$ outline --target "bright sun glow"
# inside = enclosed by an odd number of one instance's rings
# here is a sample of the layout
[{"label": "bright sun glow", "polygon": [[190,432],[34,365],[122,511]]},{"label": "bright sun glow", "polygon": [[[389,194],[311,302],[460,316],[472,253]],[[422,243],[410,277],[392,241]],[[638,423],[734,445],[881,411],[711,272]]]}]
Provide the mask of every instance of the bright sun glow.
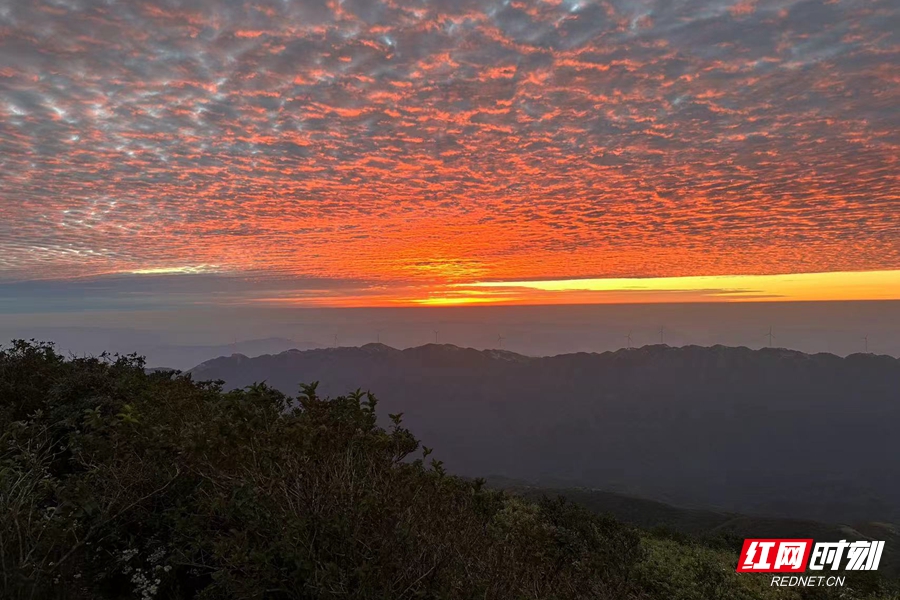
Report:
[{"label": "bright sun glow", "polygon": [[614,302],[721,301],[808,301],[831,300],[879,300],[900,299],[900,270],[884,271],[812,273],[769,275],[708,276],[641,278],[583,279],[538,281],[480,282],[466,284],[458,284],[452,287],[474,289],[486,288],[501,290],[521,301],[538,300],[546,302]]},{"label": "bright sun glow", "polygon": [[581,279],[528,281],[489,281],[461,283],[435,283],[428,285],[379,286],[360,293],[332,293],[323,298],[315,294],[294,295],[289,293],[282,296],[256,299],[255,302],[292,306],[341,306],[346,307],[407,306],[525,305],[548,304],[614,304],[637,303],[787,301],[900,300],[900,270],[887,271],[812,273],[770,275],[693,276],[687,277]]},{"label": "bright sun glow", "polygon": [[207,265],[182,266],[162,267],[157,268],[139,269],[126,271],[125,273],[133,275],[151,275],[174,274],[189,274],[212,273],[220,271],[220,267],[213,265]]}]

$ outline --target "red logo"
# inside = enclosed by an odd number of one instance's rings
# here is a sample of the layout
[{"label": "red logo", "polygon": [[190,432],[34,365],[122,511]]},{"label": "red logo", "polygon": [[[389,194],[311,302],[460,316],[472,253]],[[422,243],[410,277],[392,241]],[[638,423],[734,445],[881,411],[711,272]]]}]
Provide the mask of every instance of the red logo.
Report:
[{"label": "red logo", "polygon": [[736,572],[790,572],[794,573],[805,572],[813,543],[813,539],[745,539],[737,566]]}]

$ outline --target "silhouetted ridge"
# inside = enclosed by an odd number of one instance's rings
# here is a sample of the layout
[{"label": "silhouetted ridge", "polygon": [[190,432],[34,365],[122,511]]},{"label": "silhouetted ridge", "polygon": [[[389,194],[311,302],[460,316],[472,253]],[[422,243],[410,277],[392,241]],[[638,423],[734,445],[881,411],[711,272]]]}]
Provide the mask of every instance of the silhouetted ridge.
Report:
[{"label": "silhouetted ridge", "polygon": [[287,393],[295,393],[300,382],[320,381],[320,391],[334,395],[360,384],[376,392],[389,412],[403,412],[410,427],[432,442],[450,469],[469,475],[499,474],[531,481],[558,481],[631,493],[668,502],[823,521],[900,520],[900,465],[886,458],[894,455],[895,424],[900,421],[900,359],[870,354],[810,354],[779,348],[714,347],[653,345],[611,352],[529,357],[503,350],[478,350],[437,343],[398,351],[378,343],[361,347],[312,350],[252,358],[222,358],[199,365],[192,373],[196,379],[223,379],[230,388],[265,381]]}]

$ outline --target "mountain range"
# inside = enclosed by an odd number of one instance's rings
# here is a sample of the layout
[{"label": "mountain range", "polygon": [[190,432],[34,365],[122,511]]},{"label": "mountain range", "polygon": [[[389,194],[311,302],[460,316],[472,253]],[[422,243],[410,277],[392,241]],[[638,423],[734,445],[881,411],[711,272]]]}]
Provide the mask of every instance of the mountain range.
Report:
[{"label": "mountain range", "polygon": [[685,507],[831,522],[900,521],[900,464],[896,459],[896,433],[900,407],[900,360],[888,356],[811,354],[775,348],[711,347],[654,345],[597,354],[583,353],[533,358],[502,350],[479,350],[434,344],[399,350],[380,344],[288,352],[251,358],[237,354],[208,361],[190,370],[195,380],[223,380],[227,389],[263,382],[295,396],[301,383],[319,382],[319,393],[337,395],[359,388],[372,391],[380,400],[380,415],[403,412],[404,422],[452,472],[470,476],[498,475],[556,487],[584,487],[634,495]]}]

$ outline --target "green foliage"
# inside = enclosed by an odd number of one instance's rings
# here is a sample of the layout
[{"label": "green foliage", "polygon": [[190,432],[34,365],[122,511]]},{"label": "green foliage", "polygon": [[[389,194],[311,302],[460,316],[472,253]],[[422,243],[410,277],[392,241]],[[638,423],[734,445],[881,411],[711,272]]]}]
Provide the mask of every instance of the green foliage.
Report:
[{"label": "green foliage", "polygon": [[772,586],[772,574],[734,573],[738,553],[696,540],[685,539],[675,540],[669,535],[647,534],[641,540],[646,551],[645,558],[639,566],[637,575],[642,588],[649,597],[672,600],[704,600],[713,599],[736,600],[863,600],[900,600],[895,582],[886,581],[873,572],[851,572],[843,571],[838,574],[846,578],[846,585],[839,587],[805,587],[781,588]]},{"label": "green foliage", "polygon": [[[530,501],[446,474],[394,413],[387,429],[378,426],[376,397],[360,391],[333,399],[318,397],[315,384],[303,386],[295,400],[263,384],[225,393],[220,382],[195,382],[179,373],[148,373],[137,356],[65,359],[46,344],[18,341],[0,355],[0,598],[83,599],[91,598],[304,599],[348,598],[395,599],[634,599],[684,600],[822,597],[769,588],[765,577],[734,574],[735,554],[726,548],[699,545],[689,539],[643,533],[560,498]],[[879,580],[861,579],[853,587],[827,597],[858,598],[885,592]]]},{"label": "green foliage", "polygon": [[642,552],[638,535],[631,529],[558,500],[529,503],[446,474],[438,461],[425,462],[419,443],[394,414],[388,430],[377,425],[375,396],[358,391],[332,400],[318,397],[315,385],[303,386],[296,401],[262,384],[225,394],[218,383],[198,383],[178,374],[148,373],[137,356],[63,359],[45,344],[18,342],[0,354],[0,548],[2,597],[41,598],[617,598],[640,597],[632,576]]}]

